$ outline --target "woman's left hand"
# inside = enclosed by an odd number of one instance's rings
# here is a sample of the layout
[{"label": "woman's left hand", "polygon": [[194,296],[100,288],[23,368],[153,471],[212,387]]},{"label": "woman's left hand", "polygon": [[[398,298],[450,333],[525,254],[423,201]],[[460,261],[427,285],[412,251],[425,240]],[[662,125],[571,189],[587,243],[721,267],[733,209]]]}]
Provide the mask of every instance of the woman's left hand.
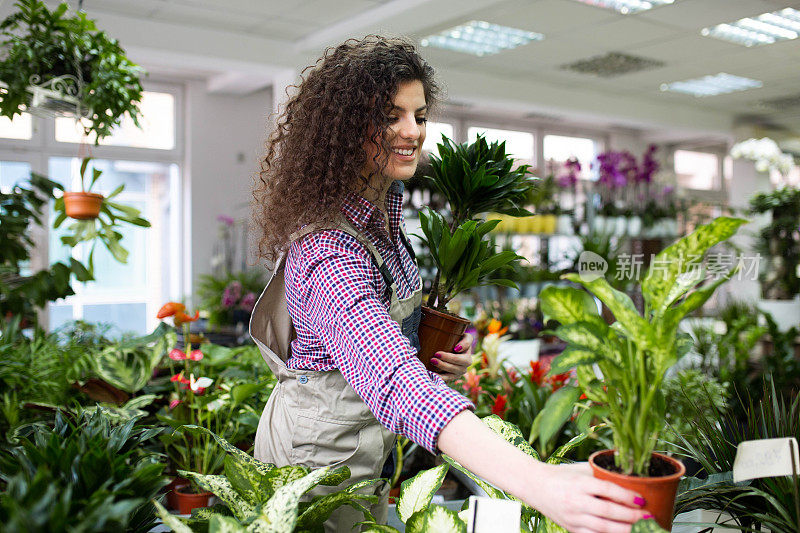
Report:
[{"label": "woman's left hand", "polygon": [[472,350],[473,336],[466,333],[456,345],[454,349],[455,353],[441,352],[436,352],[431,359],[431,365],[437,369],[437,371],[445,381],[452,381],[459,378],[464,375],[467,369],[472,363]]}]

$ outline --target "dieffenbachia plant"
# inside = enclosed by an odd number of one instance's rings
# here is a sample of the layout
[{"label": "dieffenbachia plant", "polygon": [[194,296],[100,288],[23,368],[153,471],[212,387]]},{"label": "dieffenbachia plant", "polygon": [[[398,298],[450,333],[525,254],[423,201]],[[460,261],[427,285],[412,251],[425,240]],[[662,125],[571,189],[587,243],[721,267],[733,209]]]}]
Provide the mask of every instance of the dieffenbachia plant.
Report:
[{"label": "dieffenbachia plant", "polygon": [[[574,287],[546,287],[539,296],[545,318],[557,320],[561,324],[554,333],[568,344],[566,350],[552,362],[551,373],[562,373],[576,366],[579,383],[588,399],[608,407],[606,420],[613,433],[616,465],[626,474],[647,475],[651,455],[665,424],[666,407],[662,385],[664,374],[691,347],[691,337],[678,331],[680,321],[707,301],[718,287],[733,275],[737,267],[709,280],[702,260],[710,248],[730,238],[746,220],[736,218],[720,217],[673,244],[655,256],[641,286],[645,312],[641,315],[628,295],[615,289],[602,277],[568,274],[563,277],[583,286],[589,293]],[[614,315],[616,322],[609,326],[599,315],[590,293],[598,298]],[[591,367],[597,363],[603,379],[597,377]]]},{"label": "dieffenbachia plant", "polygon": [[494,278],[489,278],[490,274],[505,266],[510,266],[524,258],[509,250],[496,252],[486,236],[500,221],[492,220],[484,222],[470,220],[463,223],[451,231],[445,219],[439,214],[429,208],[419,213],[423,236],[418,236],[428,248],[437,268],[436,283],[432,289],[427,304],[443,312],[446,308],[446,304],[457,294],[473,287],[492,284],[518,288],[512,280]]},{"label": "dieffenbachia plant", "polygon": [[[434,494],[440,487],[449,468],[455,468],[473,480],[490,498],[512,500],[519,502],[522,506],[520,530],[542,533],[566,533],[566,530],[517,498],[488,483],[465,468],[447,455],[443,455],[444,463],[431,469],[421,472],[414,477],[403,482],[396,507],[397,516],[405,525],[406,533],[420,533],[432,531],[439,533],[466,533],[467,524],[463,517],[469,501],[465,501],[461,513],[456,513],[444,507],[431,503]],[[537,453],[529,444],[517,426],[503,420],[495,414],[482,419],[487,426],[507,441],[537,461],[540,459]],[[582,443],[588,438],[589,432],[575,437],[556,450],[545,462],[552,464],[560,464],[568,461],[564,458],[568,452]],[[652,520],[642,520],[634,525],[631,533],[661,533],[665,532]],[[377,532],[399,533],[395,528],[365,521],[363,525],[370,527],[364,531]]]},{"label": "dieffenbachia plant", "polygon": [[277,467],[257,460],[206,429],[198,426],[183,426],[189,431],[209,434],[227,453],[224,462],[224,475],[206,475],[183,471],[177,473],[192,480],[204,489],[214,493],[222,503],[211,508],[195,509],[190,519],[182,519],[170,514],[156,503],[160,515],[165,524],[177,533],[202,532],[223,532],[290,533],[294,531],[322,531],[323,524],[339,506],[348,505],[362,512],[366,520],[375,521],[367,506],[377,502],[378,496],[364,494],[357,491],[376,483],[379,479],[362,481],[335,493],[314,497],[311,501],[301,502],[302,496],[317,485],[338,486],[350,477],[350,470],[344,466],[333,470],[326,468],[313,470],[300,466]]}]

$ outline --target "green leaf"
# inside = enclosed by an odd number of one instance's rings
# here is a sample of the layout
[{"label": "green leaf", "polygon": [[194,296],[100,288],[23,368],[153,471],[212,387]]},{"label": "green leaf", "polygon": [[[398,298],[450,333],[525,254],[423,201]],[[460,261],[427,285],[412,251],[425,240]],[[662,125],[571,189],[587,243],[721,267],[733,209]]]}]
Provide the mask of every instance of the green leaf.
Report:
[{"label": "green leaf", "polygon": [[387,525],[381,524],[374,522],[367,521],[356,524],[362,527],[362,533],[400,533],[399,530]]},{"label": "green leaf", "polygon": [[259,531],[270,533],[281,533],[293,531],[298,517],[298,509],[301,497],[318,483],[330,470],[326,467],[314,471],[303,477],[283,486],[277,490],[268,503],[262,507],[257,517],[247,530]]},{"label": "green leaf", "polygon": [[543,449],[559,431],[569,419],[580,394],[580,389],[573,386],[564,386],[553,393],[547,400],[544,407],[537,417],[541,417],[541,421],[539,425],[539,438]]},{"label": "green leaf", "polygon": [[[355,502],[364,501],[375,505],[379,499],[377,495],[368,495],[344,491],[340,491],[335,493],[323,496],[318,496],[313,499],[310,506],[303,511],[298,518],[296,526],[296,530],[303,531],[313,531],[321,528],[325,522],[335,510],[343,505],[349,505],[358,510],[364,509],[362,506],[353,505]],[[367,511],[365,514],[365,520],[374,520],[374,517]]]},{"label": "green leaf", "polygon": [[220,515],[216,515],[212,516],[209,522],[209,533],[244,533],[246,530],[238,521],[233,518]]},{"label": "green leaf", "polygon": [[396,512],[399,519],[404,523],[416,512],[429,506],[435,492],[439,489],[448,469],[448,464],[445,463],[431,469],[423,471],[412,478],[407,480],[402,483],[399,497],[396,506]]},{"label": "green leaf", "polygon": [[192,529],[180,518],[170,513],[156,500],[152,500],[153,505],[154,505],[159,516],[165,525],[169,527],[174,533],[193,533]]},{"label": "green leaf", "polygon": [[506,496],[504,492],[488,483],[465,468],[449,456],[443,454],[442,457],[444,461],[454,468],[455,468],[466,475],[476,483],[490,497],[497,499],[506,499]]},{"label": "green leaf", "polygon": [[178,474],[189,479],[193,480],[202,488],[213,493],[230,508],[236,518],[243,521],[253,514],[254,510],[253,506],[249,503],[235,490],[230,482],[225,476],[219,475],[206,475],[180,470],[178,470]]},{"label": "green leaf", "polygon": [[600,360],[602,356],[596,352],[591,350],[576,346],[568,345],[564,351],[553,359],[548,375],[552,375],[564,373],[577,366],[592,364]]},{"label": "green leaf", "polygon": [[580,445],[587,440],[589,436],[594,430],[594,427],[588,432],[582,433],[574,437],[554,451],[546,461],[549,464],[559,464],[565,461],[562,459],[573,449]]},{"label": "green leaf", "polygon": [[568,324],[580,321],[589,321],[598,315],[594,300],[586,291],[571,287],[565,287],[549,285],[540,292],[540,303],[545,322],[552,319],[564,324]]},{"label": "green leaf", "polygon": [[649,519],[647,520],[640,520],[634,524],[631,528],[631,533],[669,533],[659,526],[657,522],[653,519]]},{"label": "green leaf", "polygon": [[438,505],[434,505],[415,513],[407,520],[405,531],[408,533],[428,533],[432,532],[441,533],[466,533],[466,525],[458,516],[455,512]]},{"label": "green leaf", "polygon": [[233,387],[231,390],[231,397],[233,401],[233,406],[237,406],[258,392],[263,389],[263,385],[259,383],[243,383]]},{"label": "green leaf", "polygon": [[266,478],[266,474],[261,474],[256,470],[237,460],[232,455],[226,455],[224,459],[224,470],[225,476],[235,491],[253,508],[265,503],[270,498],[274,491]]},{"label": "green leaf", "polygon": [[537,453],[530,445],[517,426],[509,422],[505,421],[496,415],[491,415],[482,419],[486,425],[505,440],[513,445],[525,453],[539,461],[540,459]]}]

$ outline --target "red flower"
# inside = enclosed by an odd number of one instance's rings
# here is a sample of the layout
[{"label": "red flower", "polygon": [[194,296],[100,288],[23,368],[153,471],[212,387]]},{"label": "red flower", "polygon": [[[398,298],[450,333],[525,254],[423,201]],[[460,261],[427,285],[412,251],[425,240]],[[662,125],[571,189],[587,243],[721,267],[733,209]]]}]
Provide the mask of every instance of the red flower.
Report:
[{"label": "red flower", "polygon": [[579,398],[579,400],[583,400],[588,399],[587,395],[584,393],[582,393]]},{"label": "red flower", "polygon": [[199,310],[196,311],[194,316],[190,316],[183,312],[179,312],[175,314],[173,318],[174,324],[177,327],[181,326],[184,323],[189,322],[193,322],[199,319]]},{"label": "red flower", "polygon": [[468,392],[473,403],[477,403],[478,396],[483,390],[480,384],[480,378],[475,370],[476,369],[469,369],[464,376],[463,388]]},{"label": "red flower", "polygon": [[481,361],[482,367],[480,368],[488,368],[489,366],[489,360],[487,355],[486,352],[482,352],[481,355]]},{"label": "red flower", "polygon": [[494,403],[492,407],[492,414],[498,415],[500,418],[504,418],[507,410],[507,395],[502,394],[497,396]]},{"label": "red flower", "polygon": [[530,364],[531,367],[530,378],[532,382],[540,386],[543,385],[548,369],[548,367],[539,361],[531,361]]},{"label": "red flower", "polygon": [[199,317],[199,310],[196,311],[193,317],[185,313],[186,309],[185,305],[177,302],[169,302],[161,308],[157,314],[157,318],[161,319],[173,316],[173,322],[176,327],[180,327],[183,323],[196,321]]},{"label": "red flower", "polygon": [[197,349],[192,351],[187,355],[182,351],[174,347],[169,353],[169,357],[174,360],[179,361],[187,359],[193,361],[198,361],[203,359],[203,354],[201,350]]},{"label": "red flower", "polygon": [[508,370],[508,377],[512,384],[514,384],[519,381],[519,376],[515,369],[511,368],[509,369]]},{"label": "red flower", "polygon": [[569,380],[571,376],[569,372],[565,373],[559,374],[549,377],[548,380],[552,387],[554,392],[559,389],[563,387]]},{"label": "red flower", "polygon": [[183,376],[183,372],[180,372],[180,373],[173,375],[170,380],[172,382],[179,382],[182,384],[187,385],[191,382]]},{"label": "red flower", "polygon": [[179,399],[174,399],[170,401],[169,408],[171,410],[173,409],[183,401]]}]

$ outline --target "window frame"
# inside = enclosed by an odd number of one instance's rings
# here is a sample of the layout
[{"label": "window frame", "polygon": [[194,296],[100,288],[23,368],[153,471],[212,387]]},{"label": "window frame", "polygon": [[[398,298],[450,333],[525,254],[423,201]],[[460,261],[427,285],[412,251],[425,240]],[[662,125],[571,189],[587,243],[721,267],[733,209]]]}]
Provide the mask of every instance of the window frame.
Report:
[{"label": "window frame", "polygon": [[[727,147],[721,146],[717,147],[713,146],[699,146],[687,143],[670,144],[667,148],[669,169],[675,176],[676,184],[680,189],[687,199],[699,202],[726,206],[729,202],[729,195],[728,186],[730,177],[726,175],[726,167],[725,160],[728,154]],[[711,189],[697,189],[684,187],[677,183],[677,174],[675,170],[675,155],[677,151],[687,151],[715,155],[717,158],[717,165],[718,177],[716,187]]]}]

